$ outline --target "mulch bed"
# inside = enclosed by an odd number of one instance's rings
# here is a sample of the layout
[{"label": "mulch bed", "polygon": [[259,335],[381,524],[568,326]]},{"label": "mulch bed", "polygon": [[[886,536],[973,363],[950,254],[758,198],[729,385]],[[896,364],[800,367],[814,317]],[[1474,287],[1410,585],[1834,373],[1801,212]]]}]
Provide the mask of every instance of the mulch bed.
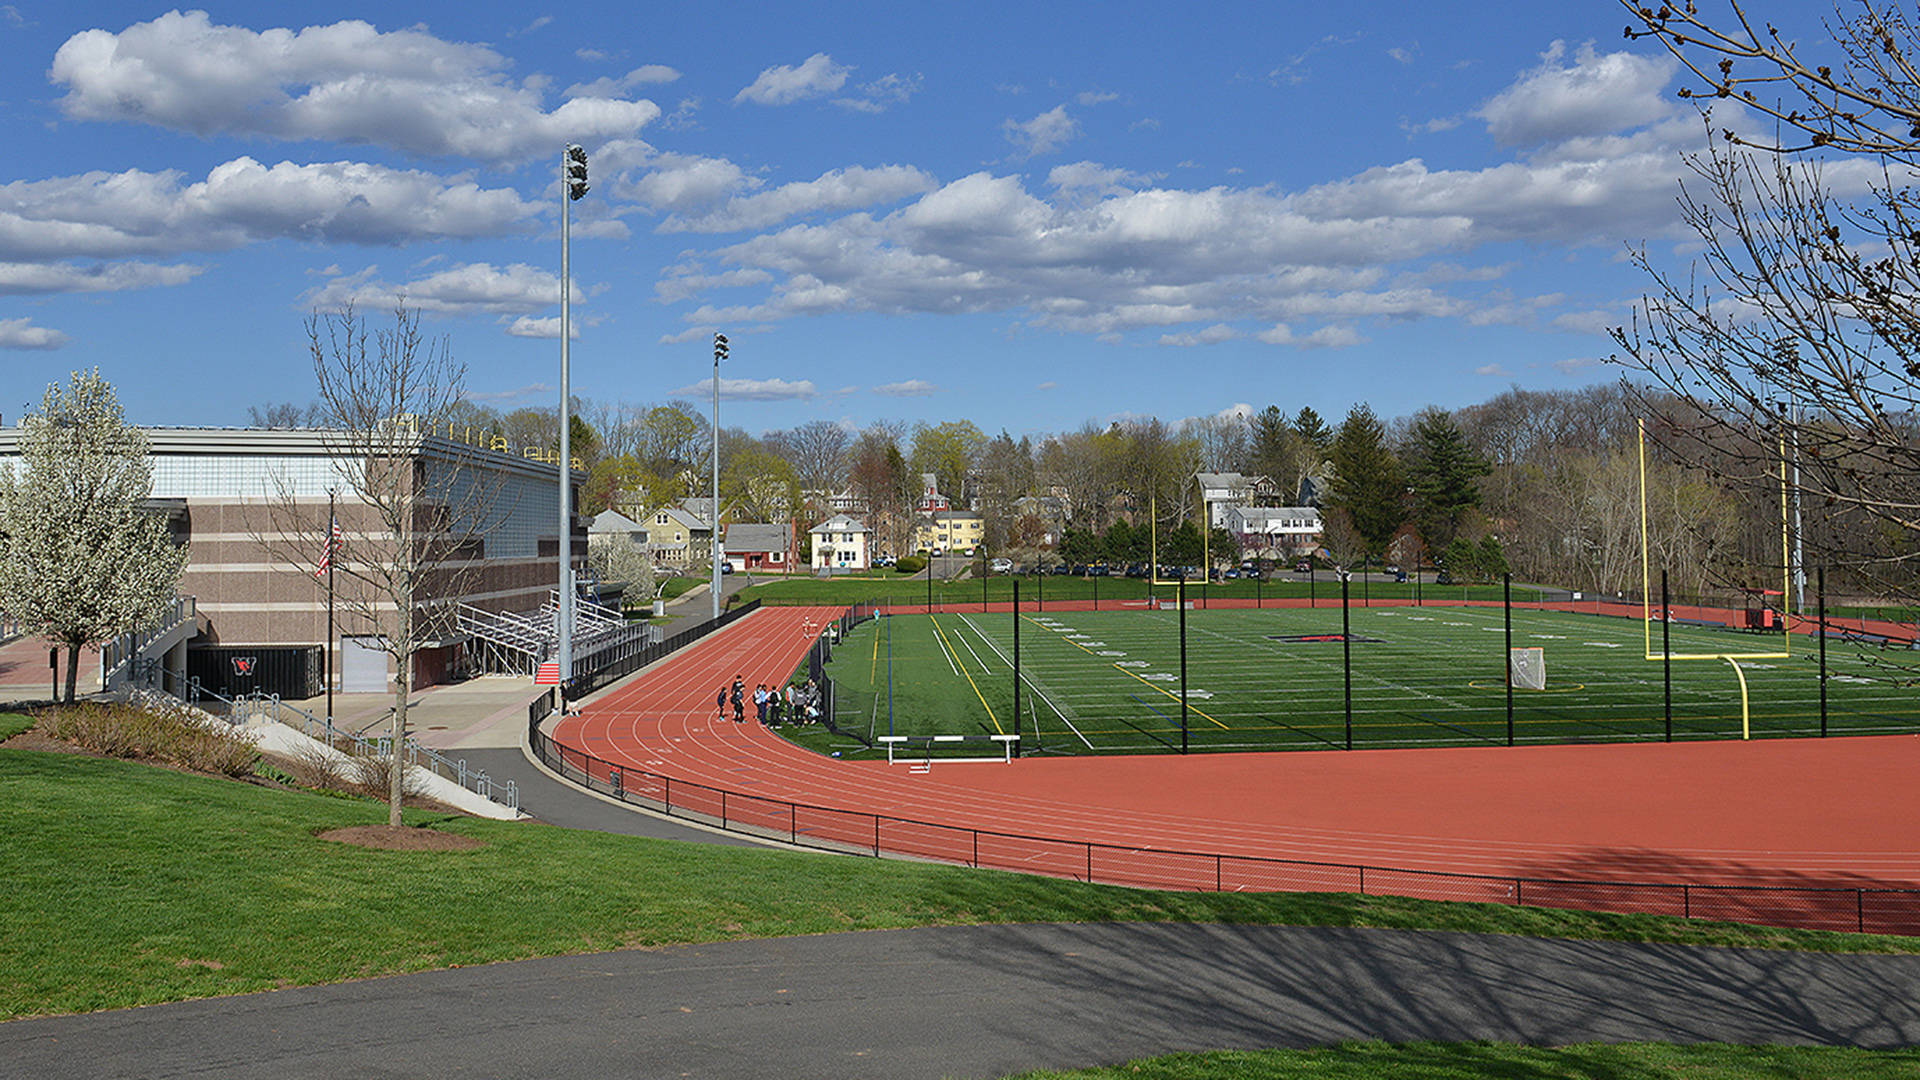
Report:
[{"label": "mulch bed", "polygon": [[339,828],[316,834],[319,839],[385,850],[414,851],[466,851],[486,847],[485,842],[475,838],[446,833],[430,829],[382,824]]},{"label": "mulch bed", "polygon": [[52,738],[33,728],[5,740],[0,740],[0,748],[58,753],[80,754],[99,757],[104,755],[93,754],[73,744]]}]

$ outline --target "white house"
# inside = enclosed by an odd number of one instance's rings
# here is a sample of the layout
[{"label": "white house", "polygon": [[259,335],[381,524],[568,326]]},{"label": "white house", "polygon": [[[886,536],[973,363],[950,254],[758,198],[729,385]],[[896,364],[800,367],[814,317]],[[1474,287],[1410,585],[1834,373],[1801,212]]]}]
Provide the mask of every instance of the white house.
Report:
[{"label": "white house", "polygon": [[1311,507],[1278,507],[1226,506],[1222,527],[1237,537],[1244,552],[1271,550],[1274,557],[1286,557],[1311,551],[1321,543],[1322,523],[1318,509]]},{"label": "white house", "polygon": [[1259,500],[1275,496],[1278,492],[1272,481],[1264,475],[1246,476],[1236,472],[1216,473],[1199,472],[1194,474],[1194,480],[1200,491],[1200,499],[1208,509],[1209,526],[1232,530],[1227,521],[1228,509],[1236,507],[1249,507]]},{"label": "white house", "polygon": [[871,566],[870,531],[862,522],[846,514],[837,514],[809,530],[812,548],[811,565],[814,569],[867,569]]},{"label": "white house", "polygon": [[648,531],[645,527],[615,510],[609,509],[594,517],[588,526],[589,537],[607,537],[621,540],[639,548],[645,549],[649,541]]}]

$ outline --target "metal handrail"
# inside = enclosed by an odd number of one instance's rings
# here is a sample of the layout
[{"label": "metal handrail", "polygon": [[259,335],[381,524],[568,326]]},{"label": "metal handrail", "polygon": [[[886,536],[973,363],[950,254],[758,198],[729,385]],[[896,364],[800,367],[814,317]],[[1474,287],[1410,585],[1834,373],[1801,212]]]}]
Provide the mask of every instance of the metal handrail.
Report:
[{"label": "metal handrail", "polygon": [[[292,727],[332,748],[360,757],[392,757],[392,736],[364,736],[336,728],[330,718],[322,718],[272,695],[257,692],[230,698],[200,686],[197,677],[186,680],[190,697],[171,695],[192,705],[202,696],[220,701],[229,707],[228,723],[238,726],[247,718],[260,717]],[[418,765],[479,795],[519,812],[517,783],[512,779],[497,783],[483,770],[472,770],[464,759],[451,759],[407,736],[403,744],[406,765]],[[162,693],[166,676],[179,677],[163,670]],[[296,722],[289,714],[296,714],[300,719]]]},{"label": "metal handrail", "polygon": [[170,633],[197,615],[196,597],[177,595],[155,621],[142,629],[128,632],[102,644],[100,651],[101,688],[106,688],[141,656],[146,647],[154,641]]}]

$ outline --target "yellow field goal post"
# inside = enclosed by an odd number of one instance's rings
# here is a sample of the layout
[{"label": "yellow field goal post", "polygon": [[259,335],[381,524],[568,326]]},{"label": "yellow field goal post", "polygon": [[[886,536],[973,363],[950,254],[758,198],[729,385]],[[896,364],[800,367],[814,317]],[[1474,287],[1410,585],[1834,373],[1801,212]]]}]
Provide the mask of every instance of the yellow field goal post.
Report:
[{"label": "yellow field goal post", "polygon": [[[1721,660],[1730,664],[1739,682],[1741,699],[1742,739],[1750,738],[1750,712],[1747,684],[1740,660],[1782,660],[1791,658],[1791,622],[1784,599],[1791,594],[1792,566],[1789,553],[1790,542],[1787,459],[1783,439],[1779,449],[1780,518],[1782,586],[1781,648],[1768,651],[1724,651],[1692,653],[1655,652],[1652,641],[1655,613],[1652,605],[1650,539],[1647,487],[1646,423],[1644,417],[1638,421],[1639,489],[1643,584],[1643,626],[1646,661],[1674,661]],[[1671,620],[1670,600],[1659,613],[1659,618]],[[1764,604],[1766,595],[1762,590],[1759,601]]]},{"label": "yellow field goal post", "polygon": [[1201,503],[1203,526],[1201,532],[1203,544],[1203,558],[1199,581],[1189,580],[1182,577],[1162,579],[1159,573],[1157,530],[1157,498],[1150,499],[1149,582],[1151,586],[1175,588],[1183,584],[1189,587],[1209,585],[1211,581],[1212,574],[1210,540],[1212,531],[1211,506],[1215,500],[1206,500],[1203,492]]}]

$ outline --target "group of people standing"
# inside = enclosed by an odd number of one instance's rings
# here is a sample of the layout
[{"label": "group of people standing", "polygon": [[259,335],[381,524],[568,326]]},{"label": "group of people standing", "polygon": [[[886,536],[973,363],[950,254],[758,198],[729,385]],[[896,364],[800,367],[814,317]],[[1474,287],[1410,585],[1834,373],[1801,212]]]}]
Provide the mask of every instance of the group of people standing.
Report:
[{"label": "group of people standing", "polygon": [[820,721],[821,697],[819,688],[811,678],[803,685],[788,684],[783,688],[770,688],[764,683],[758,684],[749,696],[742,676],[736,675],[730,686],[723,686],[716,696],[717,719],[724,720],[730,703],[735,723],[744,723],[746,704],[750,696],[758,723],[771,728],[783,722],[798,724],[812,724]]}]

